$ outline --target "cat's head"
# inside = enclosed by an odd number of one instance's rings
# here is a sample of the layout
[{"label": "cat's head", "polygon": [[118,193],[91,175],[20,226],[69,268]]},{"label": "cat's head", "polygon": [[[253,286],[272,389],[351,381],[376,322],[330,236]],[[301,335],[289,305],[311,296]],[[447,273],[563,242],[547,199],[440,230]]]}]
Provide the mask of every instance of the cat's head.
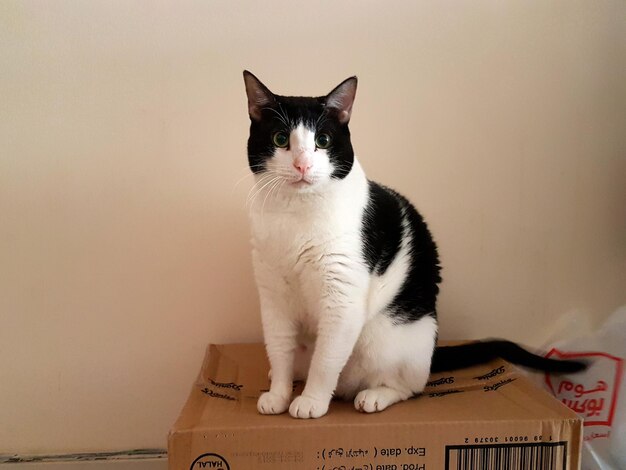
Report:
[{"label": "cat's head", "polygon": [[357,86],[357,77],[347,78],[324,97],[291,97],[275,95],[249,71],[243,71],[248,103],[248,109],[251,122],[248,144],[248,157],[250,169],[259,176],[267,175],[268,182],[274,176],[281,184],[280,191],[312,192],[323,188],[329,183],[345,178],[351,171],[355,159],[348,127]]}]

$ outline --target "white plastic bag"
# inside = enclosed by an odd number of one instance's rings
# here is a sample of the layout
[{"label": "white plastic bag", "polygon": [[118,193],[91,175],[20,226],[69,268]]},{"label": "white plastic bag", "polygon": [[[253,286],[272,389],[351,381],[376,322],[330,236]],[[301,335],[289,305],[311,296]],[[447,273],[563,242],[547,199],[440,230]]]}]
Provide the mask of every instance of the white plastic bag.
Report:
[{"label": "white plastic bag", "polygon": [[588,361],[591,365],[585,372],[568,375],[559,375],[545,374],[545,385],[556,397],[584,418],[583,470],[626,470],[626,380],[624,380],[624,368],[626,364],[626,305],[610,316],[606,322],[597,330],[587,335],[555,343],[548,351],[546,357],[581,359]]}]

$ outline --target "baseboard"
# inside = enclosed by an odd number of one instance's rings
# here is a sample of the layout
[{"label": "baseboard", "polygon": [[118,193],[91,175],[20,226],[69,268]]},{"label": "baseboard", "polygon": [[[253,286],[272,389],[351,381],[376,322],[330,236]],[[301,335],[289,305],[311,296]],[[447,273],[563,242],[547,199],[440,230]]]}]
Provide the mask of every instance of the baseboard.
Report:
[{"label": "baseboard", "polygon": [[59,462],[15,463],[0,464],[0,469],[5,470],[167,470],[167,459],[161,459],[123,460],[119,459],[114,461],[97,461],[75,462],[73,461]]},{"label": "baseboard", "polygon": [[135,450],[124,452],[94,453],[36,456],[0,456],[0,470],[167,470],[167,456],[164,450]]}]

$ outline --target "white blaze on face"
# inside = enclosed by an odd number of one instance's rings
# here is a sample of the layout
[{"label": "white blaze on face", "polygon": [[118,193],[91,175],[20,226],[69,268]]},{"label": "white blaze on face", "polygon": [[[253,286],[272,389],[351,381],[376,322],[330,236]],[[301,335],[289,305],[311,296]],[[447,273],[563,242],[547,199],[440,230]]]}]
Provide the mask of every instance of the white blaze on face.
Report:
[{"label": "white blaze on face", "polygon": [[300,123],[297,128],[292,131],[290,137],[290,144],[292,155],[294,169],[305,177],[306,177],[309,172],[313,171],[315,152],[315,133]]}]

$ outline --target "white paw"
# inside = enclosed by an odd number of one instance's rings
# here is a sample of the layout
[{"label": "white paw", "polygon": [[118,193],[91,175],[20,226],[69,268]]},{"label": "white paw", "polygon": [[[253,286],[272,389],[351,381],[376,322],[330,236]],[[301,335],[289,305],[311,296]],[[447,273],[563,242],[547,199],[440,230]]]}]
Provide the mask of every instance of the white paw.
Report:
[{"label": "white paw", "polygon": [[354,401],[354,405],[357,410],[363,412],[370,413],[382,411],[395,401],[391,401],[389,398],[389,393],[375,389],[367,389],[358,393]]},{"label": "white paw", "polygon": [[284,413],[287,409],[289,405],[289,397],[284,397],[280,395],[270,392],[264,392],[259,398],[257,404],[257,408],[260,414],[279,414]]},{"label": "white paw", "polygon": [[319,418],[327,413],[329,406],[329,401],[323,401],[302,395],[294,399],[289,408],[289,412],[292,417],[304,419],[313,418]]}]

